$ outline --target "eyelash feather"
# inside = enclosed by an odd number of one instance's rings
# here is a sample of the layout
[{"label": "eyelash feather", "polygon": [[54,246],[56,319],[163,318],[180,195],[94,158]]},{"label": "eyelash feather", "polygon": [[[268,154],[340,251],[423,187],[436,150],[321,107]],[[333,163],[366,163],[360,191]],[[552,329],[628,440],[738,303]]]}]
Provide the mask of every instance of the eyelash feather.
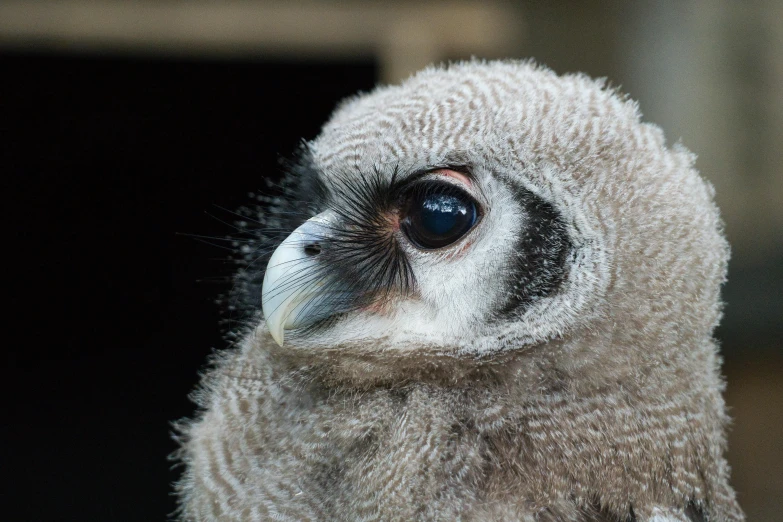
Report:
[{"label": "eyelash feather", "polygon": [[[323,310],[306,309],[299,312],[324,316],[322,320],[303,330],[303,336],[330,324],[343,314],[371,306],[383,306],[393,296],[409,295],[415,291],[415,277],[409,261],[393,232],[388,214],[395,213],[401,192],[406,186],[396,168],[390,176],[384,176],[378,168],[369,173],[344,172],[332,174],[328,189],[320,180],[311,162],[306,157],[290,164],[289,174],[271,196],[261,197],[251,227],[244,219],[240,250],[235,259],[242,265],[236,276],[231,302],[234,309],[242,313],[243,318],[255,322],[259,316],[261,291],[265,268],[276,247],[297,227],[312,216],[329,209],[338,216],[320,239],[322,251],[315,269],[305,271],[292,268],[289,278],[281,283],[287,289],[318,281],[322,282],[321,291],[326,297],[310,304]],[[254,212],[250,209],[243,209],[243,215]]]}]

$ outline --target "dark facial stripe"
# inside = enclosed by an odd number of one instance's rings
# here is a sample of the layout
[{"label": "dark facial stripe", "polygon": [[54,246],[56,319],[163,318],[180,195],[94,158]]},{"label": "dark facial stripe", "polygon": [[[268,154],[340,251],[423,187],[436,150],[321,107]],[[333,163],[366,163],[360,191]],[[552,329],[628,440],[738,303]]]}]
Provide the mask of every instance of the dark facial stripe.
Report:
[{"label": "dark facial stripe", "polygon": [[324,298],[307,312],[323,318],[297,334],[307,335],[329,325],[340,316],[368,306],[381,306],[390,298],[411,293],[416,283],[408,259],[393,234],[388,214],[396,208],[402,190],[427,172],[414,171],[400,176],[396,169],[389,177],[376,170],[368,173],[332,171],[327,186],[305,147],[296,159],[284,163],[287,174],[274,196],[264,198],[257,212],[261,216],[249,242],[243,244],[253,246],[242,256],[244,263],[236,276],[232,302],[237,311],[252,321],[257,317],[265,268],[276,247],[297,227],[314,215],[330,209],[336,216],[320,239],[317,261],[307,273],[292,270],[287,286],[294,287],[316,280],[320,281]]},{"label": "dark facial stripe", "polygon": [[560,215],[552,205],[531,192],[518,182],[507,179],[501,179],[510,189],[517,203],[525,216],[525,222],[515,243],[513,255],[508,264],[508,274],[505,284],[506,292],[505,297],[496,309],[495,316],[501,319],[509,318],[522,312],[532,303],[555,292],[566,275],[566,261],[572,245],[568,237],[565,225]]}]

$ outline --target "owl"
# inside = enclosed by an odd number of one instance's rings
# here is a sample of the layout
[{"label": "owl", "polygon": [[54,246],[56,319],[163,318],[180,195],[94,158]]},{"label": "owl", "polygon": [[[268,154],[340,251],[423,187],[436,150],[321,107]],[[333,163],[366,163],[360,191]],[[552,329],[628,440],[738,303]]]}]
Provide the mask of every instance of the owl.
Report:
[{"label": "owl", "polygon": [[253,219],[259,224],[241,246],[247,261],[237,276],[238,302],[248,319],[234,346],[216,357],[196,396],[200,413],[178,427],[184,473],[177,487],[182,521],[633,521],[644,522],[737,521],[745,519],[728,482],[721,361],[712,334],[721,316],[720,292],[729,253],[711,188],[693,168],[694,156],[681,146],[667,147],[661,129],[641,121],[637,105],[604,84],[580,74],[562,76],[528,61],[472,61],[425,69],[398,86],[386,86],[341,102],[316,139],[303,145],[281,189]]}]

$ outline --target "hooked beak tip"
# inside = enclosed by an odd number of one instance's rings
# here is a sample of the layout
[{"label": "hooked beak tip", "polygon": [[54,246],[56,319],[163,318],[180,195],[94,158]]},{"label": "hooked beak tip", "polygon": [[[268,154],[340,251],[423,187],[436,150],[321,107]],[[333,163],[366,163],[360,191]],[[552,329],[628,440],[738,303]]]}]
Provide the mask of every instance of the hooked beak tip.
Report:
[{"label": "hooked beak tip", "polygon": [[270,334],[274,341],[281,347],[283,347],[284,341],[284,329],[282,323],[278,323],[271,326],[267,321],[267,326]]},{"label": "hooked beak tip", "polygon": [[[284,343],[284,330],[297,328],[311,323],[319,318],[320,305],[326,298],[323,294],[323,283],[315,257],[320,251],[320,245],[328,233],[328,220],[325,212],[310,219],[295,230],[276,248],[268,262],[262,286],[261,304],[267,327],[271,336],[281,348]],[[309,244],[317,245],[319,250],[315,254],[307,251]]]}]

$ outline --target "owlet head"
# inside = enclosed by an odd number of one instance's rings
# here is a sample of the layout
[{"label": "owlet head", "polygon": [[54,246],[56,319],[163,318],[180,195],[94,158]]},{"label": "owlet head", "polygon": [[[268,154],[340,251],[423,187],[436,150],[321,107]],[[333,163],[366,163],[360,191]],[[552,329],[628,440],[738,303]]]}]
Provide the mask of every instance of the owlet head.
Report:
[{"label": "owlet head", "polygon": [[678,335],[708,332],[718,318],[717,285],[723,274],[726,253],[709,189],[690,166],[692,159],[686,151],[667,151],[659,128],[640,123],[636,106],[584,76],[561,76],[527,63],[501,62],[487,64],[474,62],[423,71],[400,86],[385,87],[343,103],[313,142],[304,147],[289,201],[278,214],[304,209],[307,214],[276,247],[264,275],[262,298],[266,326],[276,342],[293,350],[333,348],[402,352],[423,351],[480,355],[512,350],[550,341],[566,342],[581,334],[634,335],[640,310],[649,315],[644,324],[669,325],[674,313],[690,320]]}]

